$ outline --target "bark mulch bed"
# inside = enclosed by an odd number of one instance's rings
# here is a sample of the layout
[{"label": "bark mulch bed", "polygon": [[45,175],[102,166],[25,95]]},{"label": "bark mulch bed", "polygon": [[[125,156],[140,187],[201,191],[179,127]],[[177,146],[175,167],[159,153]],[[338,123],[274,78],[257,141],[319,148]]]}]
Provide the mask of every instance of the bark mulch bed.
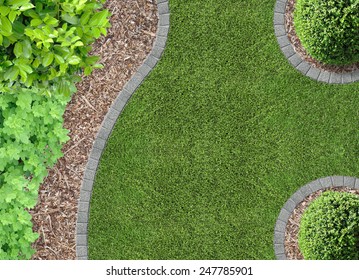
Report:
[{"label": "bark mulch bed", "polygon": [[293,12],[294,14],[296,0],[288,0],[287,2],[285,14],[285,28],[288,35],[288,38],[292,45],[296,53],[304,60],[315,67],[319,69],[337,73],[351,72],[355,71],[359,69],[359,62],[351,65],[340,66],[324,64],[311,57],[306,51],[302,45],[295,31],[293,20]]},{"label": "bark mulch bed", "polygon": [[359,195],[359,189],[353,189],[346,187],[333,187],[324,190],[320,190],[308,196],[300,203],[297,206],[294,210],[288,221],[285,234],[285,251],[287,259],[296,260],[303,260],[304,258],[299,249],[298,242],[298,238],[299,228],[301,217],[306,208],[308,207],[311,202],[324,192],[329,190],[334,191],[346,192],[353,193]]},{"label": "bark mulch bed", "polygon": [[112,25],[106,37],[101,37],[93,46],[92,54],[100,56],[104,69],[96,70],[91,76],[85,77],[81,83],[77,84],[78,92],[73,96],[72,101],[68,104],[64,117],[64,127],[69,130],[70,141],[63,147],[64,155],[50,171],[40,188],[38,202],[35,208],[29,211],[33,218],[33,230],[39,233],[40,237],[33,245],[37,252],[32,259],[76,259],[75,230],[77,215],[77,207],[80,189],[82,183],[84,170],[94,139],[107,112],[112,103],[123,87],[143,62],[151,50],[157,29],[157,5],[155,0],[108,0],[105,6],[113,14],[110,20]]}]

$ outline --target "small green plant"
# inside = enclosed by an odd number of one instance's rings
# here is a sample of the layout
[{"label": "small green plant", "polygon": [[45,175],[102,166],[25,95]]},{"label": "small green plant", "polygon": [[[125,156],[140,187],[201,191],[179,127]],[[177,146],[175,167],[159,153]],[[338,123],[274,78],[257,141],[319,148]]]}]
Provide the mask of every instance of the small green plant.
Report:
[{"label": "small green plant", "polygon": [[318,260],[359,260],[359,197],[354,194],[343,192],[327,191],[312,202],[304,213],[301,220],[298,241],[300,249],[305,259]]},{"label": "small green plant", "polygon": [[297,0],[294,15],[294,25],[298,36],[303,46],[312,57],[326,64],[343,65],[359,62],[359,0]]},{"label": "small green plant", "polygon": [[0,203],[0,259],[29,259],[32,254],[31,243],[37,239],[37,234],[32,232],[31,216],[25,209],[30,209],[36,205],[39,185],[47,174],[47,167],[51,167],[62,155],[61,150],[62,144],[68,141],[67,130],[62,127],[63,121],[62,115],[70,98],[60,94],[54,94],[49,97],[31,92],[27,89],[22,89],[16,94],[0,94]]},{"label": "small green plant", "polygon": [[107,10],[99,10],[105,0],[0,0],[0,259],[29,259],[34,252],[31,245],[39,236],[32,231],[31,215],[26,211],[36,205],[39,186],[47,174],[47,168],[53,166],[62,155],[61,148],[68,139],[67,130],[63,128],[63,114],[72,94],[76,91],[75,83],[80,80],[79,72],[83,71],[86,76],[95,68],[101,67],[97,62],[99,57],[89,56],[90,44],[102,34],[106,34],[106,29],[109,25]]}]

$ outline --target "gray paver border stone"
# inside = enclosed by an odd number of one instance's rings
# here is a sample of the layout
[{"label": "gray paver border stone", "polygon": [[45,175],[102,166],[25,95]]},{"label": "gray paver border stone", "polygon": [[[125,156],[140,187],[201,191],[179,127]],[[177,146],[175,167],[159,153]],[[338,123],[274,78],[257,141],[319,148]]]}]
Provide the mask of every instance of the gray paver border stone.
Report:
[{"label": "gray paver border stone", "polygon": [[90,202],[96,173],[100,158],[117,119],[130,98],[146,77],[153,69],[161,57],[164,51],[170,26],[170,13],[168,0],[157,0],[158,20],[156,39],[150,53],[144,62],[138,70],[127,83],[123,89],[118,95],[104,119],[95,140],[89,156],[88,162],[85,168],[78,206],[76,229],[76,256],[77,260],[88,260],[88,236],[87,234],[89,215]]},{"label": "gray paver border stone", "polygon": [[277,0],[274,9],[274,19],[273,17],[274,30],[280,49],[288,60],[291,65],[304,75],[316,81],[321,82],[332,84],[346,84],[355,82],[359,81],[359,70],[353,71],[354,72],[341,73],[339,74],[330,72],[316,68],[305,61],[296,53],[291,43],[289,42],[285,28],[284,21],[286,5],[288,0]]},{"label": "gray paver border stone", "polygon": [[286,228],[289,218],[298,204],[304,200],[310,194],[322,189],[327,189],[331,187],[342,187],[342,186],[359,189],[359,178],[352,177],[348,176],[328,176],[313,181],[305,185],[295,192],[287,201],[284,205],[280,212],[275,225],[274,230],[274,249],[277,260],[287,260],[284,250],[285,234]]}]

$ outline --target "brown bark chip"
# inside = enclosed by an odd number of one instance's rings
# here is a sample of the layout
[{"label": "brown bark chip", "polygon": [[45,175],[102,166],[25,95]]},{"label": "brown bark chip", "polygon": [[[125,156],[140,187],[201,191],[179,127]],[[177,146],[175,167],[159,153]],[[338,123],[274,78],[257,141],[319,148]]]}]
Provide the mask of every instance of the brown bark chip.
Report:
[{"label": "brown bark chip", "polygon": [[104,68],[95,70],[91,76],[84,77],[82,82],[77,84],[78,91],[68,105],[64,117],[64,127],[69,130],[70,140],[64,146],[62,150],[64,155],[50,171],[40,188],[38,202],[35,208],[30,211],[33,218],[33,230],[39,233],[40,237],[33,245],[37,252],[32,259],[76,259],[75,231],[78,199],[84,171],[93,142],[103,120],[110,106],[123,87],[143,62],[151,50],[157,29],[157,6],[155,0],[108,0],[105,6],[112,14],[110,21],[112,26],[108,31],[107,37],[103,36],[94,43],[92,54],[100,56]]}]

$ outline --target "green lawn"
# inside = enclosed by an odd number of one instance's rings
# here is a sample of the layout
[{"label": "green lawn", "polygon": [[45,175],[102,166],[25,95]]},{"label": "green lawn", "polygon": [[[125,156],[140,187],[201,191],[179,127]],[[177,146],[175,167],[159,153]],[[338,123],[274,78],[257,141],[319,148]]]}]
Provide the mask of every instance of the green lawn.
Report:
[{"label": "green lawn", "polygon": [[314,179],[335,174],[359,176],[359,113],[358,83],[346,85],[330,85],[316,82],[300,74],[289,64],[277,45],[272,23],[275,0],[170,0],[171,28],[165,52],[159,64],[131,99],[117,123],[104,152],[97,175],[90,207],[89,236],[89,258],[94,259],[274,259],[273,234],[276,219],[283,204],[301,186]]}]

